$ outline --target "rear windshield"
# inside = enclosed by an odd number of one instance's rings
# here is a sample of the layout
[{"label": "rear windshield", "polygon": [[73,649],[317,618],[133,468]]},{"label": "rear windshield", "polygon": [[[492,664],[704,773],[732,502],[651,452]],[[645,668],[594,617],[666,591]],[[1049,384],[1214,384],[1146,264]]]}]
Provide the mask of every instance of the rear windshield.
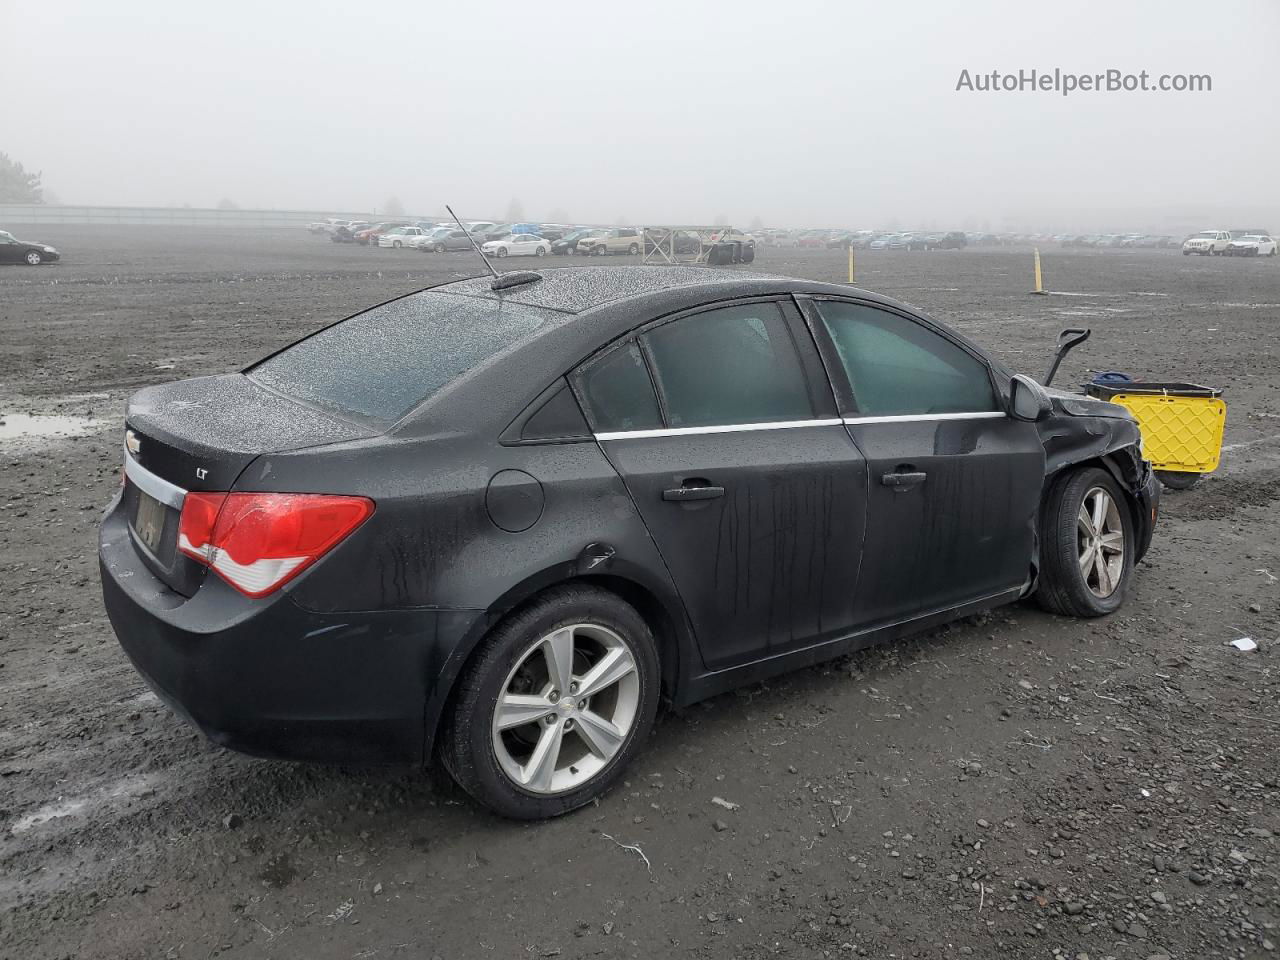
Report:
[{"label": "rear windshield", "polygon": [[291,346],[246,371],[249,377],[266,387],[345,416],[389,425],[458,377],[490,359],[517,346],[555,314],[516,304],[428,291],[396,300],[339,322]]}]

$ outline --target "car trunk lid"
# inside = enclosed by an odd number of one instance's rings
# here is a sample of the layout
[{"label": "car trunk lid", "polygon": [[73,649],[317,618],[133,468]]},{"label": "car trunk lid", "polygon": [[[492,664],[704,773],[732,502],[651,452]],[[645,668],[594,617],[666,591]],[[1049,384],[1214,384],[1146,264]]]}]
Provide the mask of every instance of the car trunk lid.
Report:
[{"label": "car trunk lid", "polygon": [[376,435],[377,429],[348,421],[283,396],[239,373],[181,381],[144,389],[131,397],[126,416],[126,479],[123,504],[136,548],[155,574],[177,593],[191,597],[203,579],[206,568],[177,551],[178,527],[183,499],[188,491],[230,491],[244,468],[260,455],[360,439]]}]

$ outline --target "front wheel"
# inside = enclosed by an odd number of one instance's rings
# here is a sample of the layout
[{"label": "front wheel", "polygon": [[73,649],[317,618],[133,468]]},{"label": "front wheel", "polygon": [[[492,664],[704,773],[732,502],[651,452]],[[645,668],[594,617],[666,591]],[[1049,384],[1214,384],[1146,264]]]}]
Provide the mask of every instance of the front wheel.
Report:
[{"label": "front wheel", "polygon": [[602,256],[606,254],[606,249],[603,245],[599,245],[593,249],[592,254],[596,256]]},{"label": "front wheel", "polygon": [[637,244],[634,243],[629,245],[628,249],[628,253],[633,256],[639,254],[639,248]]},{"label": "front wheel", "polygon": [[1111,475],[1098,467],[1071,472],[1053,483],[1042,509],[1041,573],[1035,599],[1049,612],[1078,617],[1098,617],[1115,611],[1123,604],[1133,567],[1133,522],[1125,495]]},{"label": "front wheel", "polygon": [[32,266],[38,266],[42,261],[42,256],[38,251],[32,250],[25,255],[25,262]]},{"label": "front wheel", "polygon": [[659,663],[652,635],[637,611],[614,594],[594,587],[574,585],[554,588],[500,625],[482,644],[463,673],[441,742],[442,760],[456,781],[477,801],[503,815],[519,819],[539,819],[564,814],[601,796],[621,775],[652,727],[659,695]]},{"label": "front wheel", "polygon": [[1156,470],[1155,475],[1162,485],[1173,490],[1186,490],[1191,488],[1199,481],[1201,474],[1194,472]]},{"label": "front wheel", "polygon": [[496,256],[500,258],[505,258],[508,254],[508,250],[504,247],[500,247],[496,252]]}]

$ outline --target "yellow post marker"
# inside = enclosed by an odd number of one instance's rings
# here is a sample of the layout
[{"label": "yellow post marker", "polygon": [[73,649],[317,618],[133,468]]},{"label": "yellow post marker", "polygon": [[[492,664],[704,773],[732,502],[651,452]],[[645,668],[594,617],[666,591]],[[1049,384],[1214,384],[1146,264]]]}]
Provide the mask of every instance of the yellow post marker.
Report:
[{"label": "yellow post marker", "polygon": [[853,245],[851,243],[848,249],[848,283],[852,285],[855,281],[855,257]]},{"label": "yellow post marker", "polygon": [[1034,248],[1034,274],[1035,288],[1031,293],[1037,295],[1047,295],[1047,291],[1043,288],[1041,262],[1038,248]]}]

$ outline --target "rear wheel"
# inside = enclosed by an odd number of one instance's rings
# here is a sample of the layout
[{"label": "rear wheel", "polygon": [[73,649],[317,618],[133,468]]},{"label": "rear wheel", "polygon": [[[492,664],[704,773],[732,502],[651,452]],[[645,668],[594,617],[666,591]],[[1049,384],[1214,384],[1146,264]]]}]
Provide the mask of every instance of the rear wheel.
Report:
[{"label": "rear wheel", "polygon": [[505,258],[508,254],[508,250],[504,247],[500,247],[496,252],[496,256],[500,258]]},{"label": "rear wheel", "polygon": [[639,248],[637,244],[633,243],[629,245],[628,252],[631,255],[637,255],[639,252]]},{"label": "rear wheel", "polygon": [[1133,565],[1133,540],[1132,517],[1123,492],[1109,473],[1096,467],[1073,472],[1053,483],[1042,513],[1041,575],[1035,598],[1044,609],[1066,616],[1095,617],[1113,612],[1123,604]]},{"label": "rear wheel", "polygon": [[434,248],[436,253],[443,253],[446,251],[446,247],[444,243],[437,243]]},{"label": "rear wheel", "polygon": [[42,261],[42,255],[37,251],[33,250],[27,252],[24,259],[30,266],[38,266]]},{"label": "rear wheel", "polygon": [[547,251],[543,246],[537,247],[535,252],[537,257],[541,257],[545,256]]},{"label": "rear wheel", "polygon": [[602,256],[606,254],[606,247],[602,244],[597,246],[592,250],[593,255],[598,256]]},{"label": "rear wheel", "polygon": [[636,610],[613,594],[593,587],[573,585],[553,589],[500,625],[480,647],[463,674],[442,739],[442,759],[457,782],[480,803],[504,815],[520,819],[538,819],[566,813],[598,797],[617,780],[652,728],[659,694],[659,666],[652,634]]}]

